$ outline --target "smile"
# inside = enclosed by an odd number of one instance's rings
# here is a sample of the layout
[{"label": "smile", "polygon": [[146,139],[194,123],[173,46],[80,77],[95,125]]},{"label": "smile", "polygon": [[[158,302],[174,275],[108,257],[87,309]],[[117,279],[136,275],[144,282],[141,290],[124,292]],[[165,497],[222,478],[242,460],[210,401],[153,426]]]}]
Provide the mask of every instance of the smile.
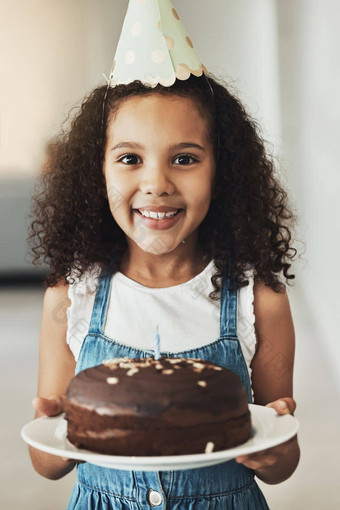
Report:
[{"label": "smile", "polygon": [[151,218],[157,220],[161,220],[165,218],[171,218],[177,215],[180,211],[180,208],[176,210],[165,212],[160,212],[145,210],[138,210],[139,213],[143,216],[147,218]]},{"label": "smile", "polygon": [[156,230],[165,230],[169,229],[175,225],[181,219],[184,214],[184,209],[179,209],[159,212],[145,209],[140,210],[138,209],[134,209],[134,213],[137,214],[143,224],[147,227]]}]

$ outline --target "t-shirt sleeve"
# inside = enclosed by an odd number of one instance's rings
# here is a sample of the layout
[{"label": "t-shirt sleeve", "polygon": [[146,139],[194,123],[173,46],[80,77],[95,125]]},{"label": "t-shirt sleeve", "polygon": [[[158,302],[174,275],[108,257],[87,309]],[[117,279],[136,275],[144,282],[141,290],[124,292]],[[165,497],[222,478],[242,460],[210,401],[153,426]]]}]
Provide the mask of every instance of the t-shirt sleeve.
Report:
[{"label": "t-shirt sleeve", "polygon": [[255,353],[256,345],[255,326],[254,303],[254,275],[253,271],[248,271],[247,276],[249,281],[248,285],[239,289],[238,298],[238,335],[245,360],[247,365],[250,378],[251,378],[251,367],[250,369],[251,362]]},{"label": "t-shirt sleeve", "polygon": [[67,317],[68,323],[66,340],[77,362],[83,342],[88,331],[94,302],[96,288],[98,281],[98,268],[94,268],[84,273],[80,278],[73,273],[69,277],[75,279],[74,283],[69,283],[68,292],[68,296],[71,302],[70,306],[67,310]]}]

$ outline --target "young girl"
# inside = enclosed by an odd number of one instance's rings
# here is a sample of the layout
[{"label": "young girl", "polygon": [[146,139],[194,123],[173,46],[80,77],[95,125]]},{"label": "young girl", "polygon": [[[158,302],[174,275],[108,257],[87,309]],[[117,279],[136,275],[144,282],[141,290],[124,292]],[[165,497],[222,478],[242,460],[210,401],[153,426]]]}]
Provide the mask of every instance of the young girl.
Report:
[{"label": "young girl", "polygon": [[[159,323],[162,355],[207,359],[231,369],[239,375],[248,390],[249,402],[272,407],[280,414],[293,413],[296,405],[292,397],[294,350],[294,330],[284,282],[294,277],[288,272],[295,252],[291,245],[290,222],[292,215],[286,205],[286,194],[275,179],[274,170],[255,127],[238,100],[221,84],[211,77],[204,75],[176,81],[171,87],[158,86],[150,88],[137,81],[112,88],[98,87],[84,102],[69,131],[58,143],[43,181],[43,188],[36,197],[36,220],[32,226],[32,237],[36,236],[35,255],[44,256],[50,265],[42,316],[38,397],[33,401],[37,416],[59,414],[62,410],[62,397],[75,372],[114,357],[144,357],[152,355],[155,330]],[[175,510],[268,509],[254,476],[270,484],[280,483],[292,475],[299,461],[298,441],[294,439],[270,449],[207,468],[166,472],[119,471],[83,463],[78,465],[78,479],[69,504],[69,509],[144,509],[152,507]],[[61,478],[75,467],[75,462],[46,454],[31,448],[32,463],[39,473],[51,479]]]}]

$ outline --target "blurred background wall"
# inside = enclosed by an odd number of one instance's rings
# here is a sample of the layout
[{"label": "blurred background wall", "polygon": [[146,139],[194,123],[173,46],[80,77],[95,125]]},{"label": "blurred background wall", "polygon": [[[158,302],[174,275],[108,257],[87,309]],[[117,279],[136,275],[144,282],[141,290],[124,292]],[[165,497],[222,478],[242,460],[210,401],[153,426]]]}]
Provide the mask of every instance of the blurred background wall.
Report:
[{"label": "blurred background wall", "polygon": [[[340,103],[337,96],[340,85],[339,56],[340,37],[338,29],[339,7],[337,0],[239,0],[215,0],[211,2],[183,0],[176,5],[203,60],[214,74],[225,79],[234,87],[262,128],[270,150],[280,157],[282,178],[287,182],[300,222],[297,237],[305,242],[304,265],[297,266],[299,291],[307,306],[311,309],[338,386],[340,389],[340,344],[337,340],[335,321],[340,309],[337,272],[339,206],[338,202],[340,185],[338,144]],[[25,224],[22,220],[22,210],[27,209],[32,180],[38,173],[43,163],[48,142],[57,133],[69,110],[96,85],[104,82],[103,73],[109,73],[127,3],[127,0],[0,0],[0,81],[1,99],[0,184],[1,244],[0,273],[32,272],[25,256]]]},{"label": "blurred background wall", "polygon": [[[338,228],[340,218],[339,193],[340,189],[339,156],[340,72],[339,67],[340,37],[338,26],[340,8],[338,0],[173,0],[195,46],[209,70],[218,77],[225,79],[247,106],[248,111],[258,120],[269,150],[278,158],[278,171],[289,192],[298,220],[296,239],[301,240],[296,246],[303,255],[295,263],[297,279],[291,298],[295,307],[293,311],[301,325],[300,370],[299,388],[305,391],[305,403],[319,366],[324,368],[316,377],[326,378],[336,399],[340,391],[340,343],[338,339],[338,321],[340,305],[337,259],[340,247]],[[46,268],[34,269],[27,260],[25,237],[30,196],[33,184],[43,165],[49,141],[56,135],[69,110],[96,85],[105,83],[102,73],[109,74],[128,0],[0,0],[0,271],[2,318],[9,317],[6,307],[10,301],[21,303],[18,313],[29,313],[32,340],[38,336],[40,308],[30,310],[28,299],[15,299],[8,289],[11,282],[33,282],[40,279]],[[309,363],[311,352],[315,353],[320,365]],[[296,506],[292,503],[289,509],[312,508],[311,503],[306,506]],[[35,343],[28,352],[35,356],[37,347]],[[30,388],[36,384],[35,376],[31,375]],[[7,348],[9,364],[14,355]],[[39,307],[42,293],[38,293]],[[330,503],[326,508],[337,508]],[[10,319],[8,329],[14,324]]]}]

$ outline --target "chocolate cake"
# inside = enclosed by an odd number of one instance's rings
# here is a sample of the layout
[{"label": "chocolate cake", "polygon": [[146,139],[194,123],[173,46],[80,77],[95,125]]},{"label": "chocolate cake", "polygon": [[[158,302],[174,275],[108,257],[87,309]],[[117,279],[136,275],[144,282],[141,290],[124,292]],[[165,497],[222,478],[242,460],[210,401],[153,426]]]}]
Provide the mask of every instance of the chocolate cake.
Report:
[{"label": "chocolate cake", "polygon": [[251,432],[251,423],[246,390],[239,377],[231,371],[200,359],[172,358],[146,358],[136,359],[122,358],[104,361],[103,364],[79,372],[72,380],[68,388],[64,404],[65,416],[68,421],[68,440],[77,447],[112,455],[152,456],[202,453],[225,449],[238,445],[248,440]]}]

